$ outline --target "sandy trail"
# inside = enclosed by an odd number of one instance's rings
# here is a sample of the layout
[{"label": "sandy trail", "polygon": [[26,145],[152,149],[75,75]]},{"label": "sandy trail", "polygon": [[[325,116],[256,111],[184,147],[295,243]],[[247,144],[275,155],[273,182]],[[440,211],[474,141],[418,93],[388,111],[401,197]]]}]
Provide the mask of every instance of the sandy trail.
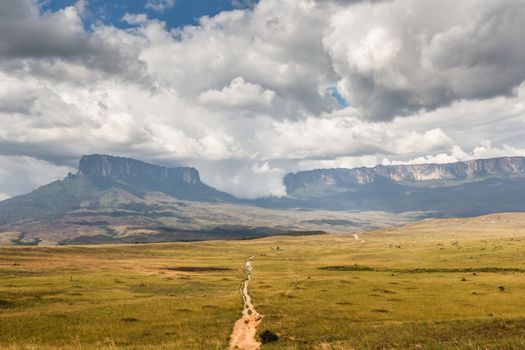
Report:
[{"label": "sandy trail", "polygon": [[252,265],[250,259],[254,258],[251,257],[246,260],[244,267],[244,278],[240,288],[240,292],[243,299],[243,305],[242,317],[235,322],[231,336],[228,350],[242,349],[243,350],[258,350],[261,344],[256,339],[256,328],[262,320],[262,315],[257,313],[251,301],[251,298],[248,292],[248,287],[251,277]]}]

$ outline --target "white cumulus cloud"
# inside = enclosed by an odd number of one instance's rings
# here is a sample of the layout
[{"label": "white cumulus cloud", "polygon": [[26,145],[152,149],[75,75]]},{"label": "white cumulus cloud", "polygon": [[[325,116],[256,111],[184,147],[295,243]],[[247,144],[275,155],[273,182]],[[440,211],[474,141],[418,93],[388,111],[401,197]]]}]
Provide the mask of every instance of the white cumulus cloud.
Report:
[{"label": "white cumulus cloud", "polygon": [[199,101],[203,104],[214,107],[233,108],[241,108],[266,107],[271,104],[275,96],[275,92],[269,89],[265,89],[260,85],[247,82],[241,77],[237,77],[231,81],[230,85],[225,87],[221,90],[207,90],[199,95]]},{"label": "white cumulus cloud", "polygon": [[175,3],[175,0],[147,0],[145,6],[145,7],[154,11],[160,12],[164,12],[167,9],[169,9],[173,7]]}]

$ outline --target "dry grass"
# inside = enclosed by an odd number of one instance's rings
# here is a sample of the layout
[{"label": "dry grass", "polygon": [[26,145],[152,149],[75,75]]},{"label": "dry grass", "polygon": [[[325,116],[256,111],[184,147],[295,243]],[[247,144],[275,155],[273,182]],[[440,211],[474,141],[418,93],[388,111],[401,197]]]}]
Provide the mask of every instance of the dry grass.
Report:
[{"label": "dry grass", "polygon": [[[244,257],[255,255],[253,277],[250,288],[257,311],[265,316],[260,330],[269,329],[279,335],[279,341],[264,345],[263,349],[518,349],[525,348],[525,274],[519,271],[525,268],[525,214],[508,214],[461,220],[432,220],[398,229],[389,229],[363,234],[359,242],[350,235],[332,235],[301,237],[278,237],[249,241],[225,241],[177,244],[77,247],[0,247],[0,349],[225,349],[234,320],[239,317],[241,306],[238,292]],[[322,270],[328,266],[357,266],[367,269]]]}]

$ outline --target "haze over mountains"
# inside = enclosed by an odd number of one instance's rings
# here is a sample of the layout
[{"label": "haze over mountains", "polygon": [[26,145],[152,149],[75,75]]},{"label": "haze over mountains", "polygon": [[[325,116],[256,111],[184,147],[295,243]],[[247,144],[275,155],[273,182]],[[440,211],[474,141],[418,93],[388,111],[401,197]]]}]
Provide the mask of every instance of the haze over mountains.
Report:
[{"label": "haze over mountains", "polygon": [[495,159],[475,160],[446,164],[426,164],[385,166],[381,165],[371,168],[341,169],[322,169],[302,172],[287,175],[284,180],[288,194],[300,207],[357,210],[380,210],[389,212],[420,211],[428,211],[430,216],[470,216],[505,211],[520,211],[525,209],[525,204],[522,199],[525,192],[525,157],[504,157]]},{"label": "haze over mountains", "polygon": [[400,224],[423,217],[467,216],[496,212],[525,210],[525,158],[519,157],[478,160],[448,164],[401,165],[351,169],[322,169],[289,174],[283,179],[289,196],[281,198],[263,198],[256,200],[243,200],[215,189],[203,183],[196,169],[187,167],[168,168],[128,158],[100,155],[82,156],[77,174],[69,174],[64,180],[51,183],[28,194],[0,202],[0,242],[14,244],[54,244],[120,242],[141,242],[258,237],[273,234],[291,233],[344,232]]}]

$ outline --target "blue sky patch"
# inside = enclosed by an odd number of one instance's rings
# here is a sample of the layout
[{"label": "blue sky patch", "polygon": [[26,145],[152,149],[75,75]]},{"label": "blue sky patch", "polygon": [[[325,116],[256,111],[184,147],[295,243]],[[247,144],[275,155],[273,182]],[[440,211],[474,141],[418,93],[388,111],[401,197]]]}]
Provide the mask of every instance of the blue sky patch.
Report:
[{"label": "blue sky patch", "polygon": [[[88,12],[85,19],[86,25],[100,21],[105,24],[111,24],[119,28],[125,28],[130,26],[121,18],[127,13],[135,14],[140,13],[146,13],[149,18],[154,18],[166,22],[169,28],[174,28],[189,25],[194,25],[198,23],[198,19],[203,16],[213,16],[223,11],[227,11],[239,8],[246,8],[251,6],[257,1],[241,0],[175,0],[172,7],[166,7],[163,11],[159,10],[155,10],[154,6],[146,6],[149,1],[155,4],[163,1],[143,0],[119,0],[115,1],[101,0],[90,0],[86,2]],[[42,8],[44,10],[56,11],[68,6],[74,5],[77,0],[50,0],[43,3]]]},{"label": "blue sky patch", "polygon": [[349,106],[349,104],[347,100],[339,93],[336,87],[331,87],[327,89],[327,90],[331,97],[337,102],[340,107],[345,108]]}]

